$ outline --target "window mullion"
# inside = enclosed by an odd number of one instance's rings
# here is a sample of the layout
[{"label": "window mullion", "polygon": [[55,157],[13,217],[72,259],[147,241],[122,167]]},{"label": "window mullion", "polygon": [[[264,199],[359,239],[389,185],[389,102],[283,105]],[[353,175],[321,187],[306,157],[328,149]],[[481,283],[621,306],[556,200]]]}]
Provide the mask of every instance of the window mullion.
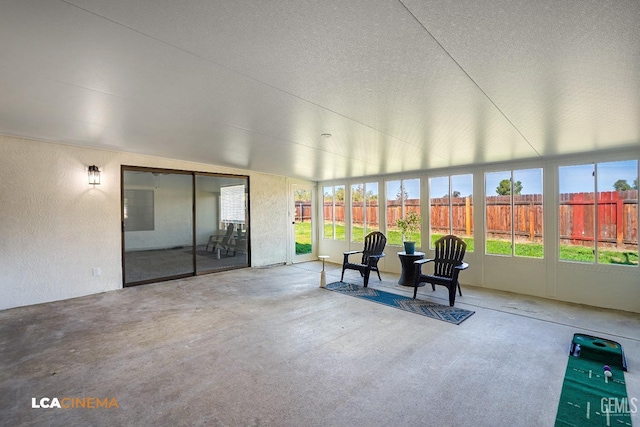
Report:
[{"label": "window mullion", "polygon": [[336,189],[334,185],[332,188],[333,197],[332,195],[332,202],[333,200],[332,207],[332,215],[333,235],[332,240],[336,240],[337,237],[336,232]]},{"label": "window mullion", "polygon": [[400,195],[401,205],[401,218],[404,218],[405,216],[405,209],[404,184],[404,180],[401,180],[400,183],[400,191],[401,197]]},{"label": "window mullion", "polygon": [[593,241],[594,264],[598,264],[598,251],[600,231],[599,220],[599,194],[597,174],[598,174],[598,163],[594,163],[593,173],[594,187],[594,216],[593,214],[594,222],[594,243]]},{"label": "window mullion", "polygon": [[515,215],[514,192],[514,188],[513,170],[510,171],[510,208],[511,218],[510,222],[511,242],[511,247],[512,257],[516,256],[515,255],[515,251],[514,222]]},{"label": "window mullion", "polygon": [[448,177],[449,187],[449,196],[448,200],[449,204],[449,234],[454,234],[453,231],[453,202],[452,204],[453,199],[451,179],[451,176]]},{"label": "window mullion", "polygon": [[366,237],[367,231],[367,202],[366,198],[367,190],[366,182],[364,183],[363,184],[362,200],[363,218],[363,239],[365,235]]}]

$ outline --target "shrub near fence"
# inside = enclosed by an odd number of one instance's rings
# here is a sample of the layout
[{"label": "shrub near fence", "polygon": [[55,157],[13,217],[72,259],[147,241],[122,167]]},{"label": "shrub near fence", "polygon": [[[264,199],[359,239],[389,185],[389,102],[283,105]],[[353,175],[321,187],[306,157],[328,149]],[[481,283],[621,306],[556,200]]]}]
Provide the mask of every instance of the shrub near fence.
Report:
[{"label": "shrub near fence", "polygon": [[[392,200],[387,202],[387,224],[390,229],[397,229],[396,220],[402,218],[402,206],[401,201],[397,200]],[[420,199],[407,199],[404,201],[405,209],[405,214],[410,212],[414,212],[419,215],[421,214],[420,207]]]}]

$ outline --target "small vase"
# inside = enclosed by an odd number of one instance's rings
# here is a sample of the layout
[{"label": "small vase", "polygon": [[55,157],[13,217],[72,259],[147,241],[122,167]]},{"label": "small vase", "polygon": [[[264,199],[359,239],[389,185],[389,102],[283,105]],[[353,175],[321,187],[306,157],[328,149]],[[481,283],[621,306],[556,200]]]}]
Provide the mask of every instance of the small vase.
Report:
[{"label": "small vase", "polygon": [[402,243],[404,244],[405,253],[411,255],[415,253],[415,242],[411,241],[406,241]]}]

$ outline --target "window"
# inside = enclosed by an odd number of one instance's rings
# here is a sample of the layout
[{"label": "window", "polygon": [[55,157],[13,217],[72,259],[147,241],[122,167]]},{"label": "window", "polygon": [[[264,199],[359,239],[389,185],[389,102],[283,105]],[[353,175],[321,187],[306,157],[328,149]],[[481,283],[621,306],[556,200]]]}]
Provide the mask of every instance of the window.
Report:
[{"label": "window", "polygon": [[[386,182],[386,204],[387,234],[388,244],[393,245],[402,245],[402,236],[396,225],[396,220],[401,218],[409,212],[414,212],[420,215],[420,179],[410,179],[408,180],[398,180]],[[416,243],[416,247],[421,247],[421,233],[419,232],[414,236]]]},{"label": "window", "polygon": [[626,160],[559,167],[559,260],[592,263],[631,265],[638,265],[638,160]]},{"label": "window", "polygon": [[473,226],[473,176],[469,174],[446,177],[429,178],[430,200],[430,247],[434,249],[434,242],[441,237],[448,234],[457,235],[467,243],[467,251],[474,251]]},{"label": "window", "polygon": [[352,184],[351,189],[351,238],[353,242],[364,242],[364,237],[371,232],[379,230],[378,213],[379,213],[378,204],[378,183],[365,183],[363,184]]},{"label": "window", "polygon": [[244,229],[246,208],[245,185],[234,185],[230,186],[221,187],[220,191],[221,203],[220,228],[225,229],[230,224],[235,224],[236,229]]},{"label": "window", "polygon": [[486,210],[485,214],[486,254],[539,258],[543,258],[543,211],[542,168],[485,173]]},{"label": "window", "polygon": [[345,185],[338,185],[336,186],[327,186],[323,187],[323,238],[333,240],[345,240],[344,210],[345,200]]},{"label": "window", "polygon": [[125,189],[124,194],[123,214],[124,216],[124,226],[126,231],[150,231],[154,230],[155,223],[154,216],[154,190],[137,190]]}]

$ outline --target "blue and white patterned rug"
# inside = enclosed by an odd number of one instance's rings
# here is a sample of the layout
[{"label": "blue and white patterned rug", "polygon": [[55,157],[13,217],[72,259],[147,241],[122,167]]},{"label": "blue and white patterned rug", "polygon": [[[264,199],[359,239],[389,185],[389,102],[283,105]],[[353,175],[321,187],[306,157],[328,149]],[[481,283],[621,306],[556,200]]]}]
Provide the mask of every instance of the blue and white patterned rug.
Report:
[{"label": "blue and white patterned rug", "polygon": [[367,287],[367,288],[357,285],[344,282],[334,282],[326,285],[326,289],[349,295],[400,309],[458,325],[476,312],[454,307],[447,306],[428,301],[420,300]]}]

